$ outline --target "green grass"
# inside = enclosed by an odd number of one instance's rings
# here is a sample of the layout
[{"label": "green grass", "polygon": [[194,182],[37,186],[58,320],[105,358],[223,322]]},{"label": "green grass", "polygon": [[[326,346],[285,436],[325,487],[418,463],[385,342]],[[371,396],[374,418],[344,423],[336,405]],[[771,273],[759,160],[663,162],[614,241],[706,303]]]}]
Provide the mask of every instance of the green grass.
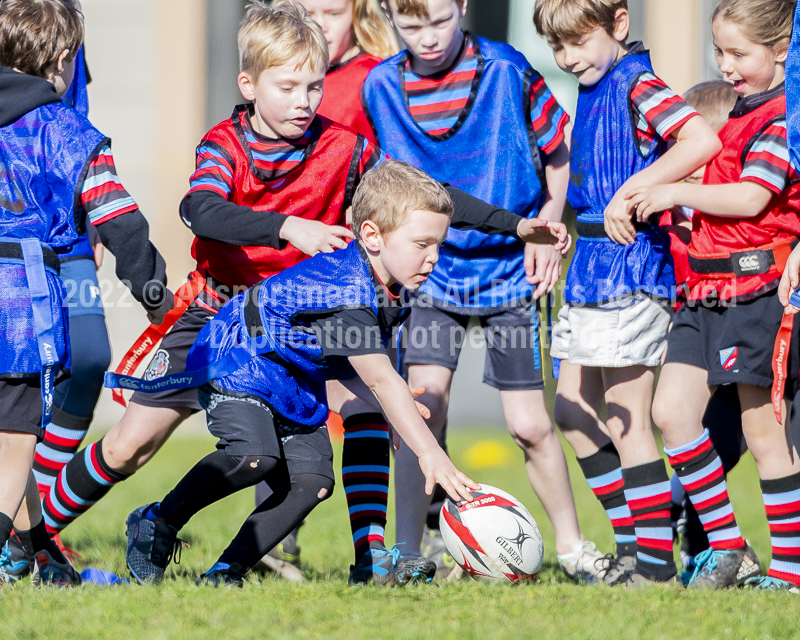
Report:
[{"label": "green grass", "polygon": [[[540,525],[546,548],[545,567],[537,584],[521,587],[481,584],[470,581],[449,585],[429,585],[396,590],[347,587],[346,581],[352,550],[342,488],[312,514],[300,536],[307,583],[296,586],[272,578],[248,582],[243,590],[217,590],[194,587],[194,578],[212,564],[252,508],[252,491],[246,491],[204,511],[181,532],[190,543],[179,566],[171,566],[165,583],[157,587],[86,587],[70,590],[38,589],[26,584],[0,590],[0,638],[152,639],[167,638],[349,638],[522,638],[629,639],[800,638],[800,598],[786,594],[756,594],[748,592],[699,593],[660,589],[632,592],[575,586],[566,581],[556,567],[552,530],[525,476],[521,456],[505,431],[488,430],[453,430],[450,441],[453,458],[473,479],[502,487],[524,501]],[[65,541],[83,554],[78,567],[93,566],[124,575],[124,519],[134,507],[161,498],[193,463],[213,448],[212,439],[174,438],[145,470],[119,487],[66,532]],[[742,529],[764,562],[769,559],[769,540],[753,462],[749,455],[730,477],[731,493]],[[611,529],[600,507],[571,458],[572,477],[583,532],[603,550],[612,550]],[[474,469],[467,464],[467,450],[479,440],[497,441],[511,453],[511,463],[501,468]]]}]

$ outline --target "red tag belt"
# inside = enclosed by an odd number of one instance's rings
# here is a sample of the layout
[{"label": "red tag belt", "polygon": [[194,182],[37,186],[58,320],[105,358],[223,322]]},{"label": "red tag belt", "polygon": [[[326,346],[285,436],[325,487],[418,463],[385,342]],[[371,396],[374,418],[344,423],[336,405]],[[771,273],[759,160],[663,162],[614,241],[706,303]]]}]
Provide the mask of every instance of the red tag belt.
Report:
[{"label": "red tag belt", "polygon": [[[142,360],[147,357],[194,301],[206,285],[205,277],[199,271],[193,271],[186,282],[175,293],[175,307],[166,314],[163,322],[159,325],[151,324],[129,349],[115,370],[116,374],[130,375],[134,374]],[[112,394],[114,401],[125,407],[126,403],[121,389],[113,389]]]}]

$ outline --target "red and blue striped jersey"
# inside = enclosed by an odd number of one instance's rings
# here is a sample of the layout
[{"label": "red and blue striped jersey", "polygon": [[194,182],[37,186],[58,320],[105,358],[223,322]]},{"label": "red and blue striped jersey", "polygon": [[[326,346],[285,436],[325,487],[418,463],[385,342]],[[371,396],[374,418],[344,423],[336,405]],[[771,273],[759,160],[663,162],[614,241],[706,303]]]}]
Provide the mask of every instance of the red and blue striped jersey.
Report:
[{"label": "red and blue striped jersey", "polygon": [[[271,179],[278,179],[292,171],[306,159],[313,140],[313,127],[309,128],[304,135],[296,140],[272,139],[260,134],[253,129],[249,116],[242,118],[242,128],[256,168]],[[204,140],[196,149],[196,169],[190,179],[190,192],[205,190],[214,192],[227,199],[231,194],[233,186],[233,167],[228,153],[214,142]],[[369,140],[365,140],[359,167],[361,175],[387,158],[384,153]]]},{"label": "red and blue striped jersey", "polygon": [[[450,70],[433,76],[421,77],[411,70],[410,61],[405,62],[404,82],[410,114],[416,123],[431,136],[442,136],[454,127],[466,108],[471,94],[476,90],[476,78],[480,59],[475,53],[472,37],[466,33],[463,54]],[[564,128],[570,119],[558,103],[541,76],[535,74],[532,79],[530,91],[531,118],[534,132],[539,148],[546,154],[554,150],[564,139]]]},{"label": "red and blue striped jersey", "polygon": [[787,140],[786,118],[781,118],[774,121],[767,127],[751,139],[747,153],[744,159],[741,181],[754,182],[768,189],[776,195],[781,194],[790,183],[796,183],[800,180],[800,176],[791,165]]},{"label": "red and blue striped jersey", "polygon": [[81,189],[80,201],[92,225],[98,225],[130,211],[135,211],[138,207],[119,180],[110,146],[106,143],[90,162]]},{"label": "red and blue striped jersey", "polygon": [[649,155],[653,141],[657,136],[663,140],[670,138],[674,132],[691,119],[699,114],[660,79],[652,73],[643,73],[638,79],[632,88],[630,94],[631,103],[635,111],[633,115],[639,147],[643,155]]}]

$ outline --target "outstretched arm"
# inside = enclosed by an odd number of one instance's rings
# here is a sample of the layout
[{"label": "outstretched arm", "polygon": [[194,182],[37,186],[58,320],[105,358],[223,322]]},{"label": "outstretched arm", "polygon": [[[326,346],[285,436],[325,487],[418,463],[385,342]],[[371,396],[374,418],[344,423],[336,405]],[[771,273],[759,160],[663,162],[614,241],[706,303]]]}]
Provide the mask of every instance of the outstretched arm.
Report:
[{"label": "outstretched arm", "polygon": [[454,501],[464,500],[471,501],[470,488],[478,488],[477,484],[462,473],[458,471],[442,449],[421,417],[416,405],[406,384],[393,368],[387,354],[369,354],[349,357],[349,361],[366,387],[377,400],[383,413],[412,451],[418,456],[421,469],[426,477],[426,493],[431,494],[436,483],[440,484]]}]

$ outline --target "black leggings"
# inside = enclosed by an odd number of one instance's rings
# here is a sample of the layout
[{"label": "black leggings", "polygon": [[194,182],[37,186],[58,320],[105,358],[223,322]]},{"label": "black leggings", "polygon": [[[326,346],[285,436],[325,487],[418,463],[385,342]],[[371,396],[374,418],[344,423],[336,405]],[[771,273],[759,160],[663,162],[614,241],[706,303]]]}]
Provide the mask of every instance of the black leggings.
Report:
[{"label": "black leggings", "polygon": [[320,503],[329,497],[333,491],[334,481],[327,477],[315,474],[299,474],[290,476],[286,473],[276,472],[266,479],[273,493],[252,512],[218,561],[230,564],[238,563],[244,570],[248,570],[290,533]]}]

